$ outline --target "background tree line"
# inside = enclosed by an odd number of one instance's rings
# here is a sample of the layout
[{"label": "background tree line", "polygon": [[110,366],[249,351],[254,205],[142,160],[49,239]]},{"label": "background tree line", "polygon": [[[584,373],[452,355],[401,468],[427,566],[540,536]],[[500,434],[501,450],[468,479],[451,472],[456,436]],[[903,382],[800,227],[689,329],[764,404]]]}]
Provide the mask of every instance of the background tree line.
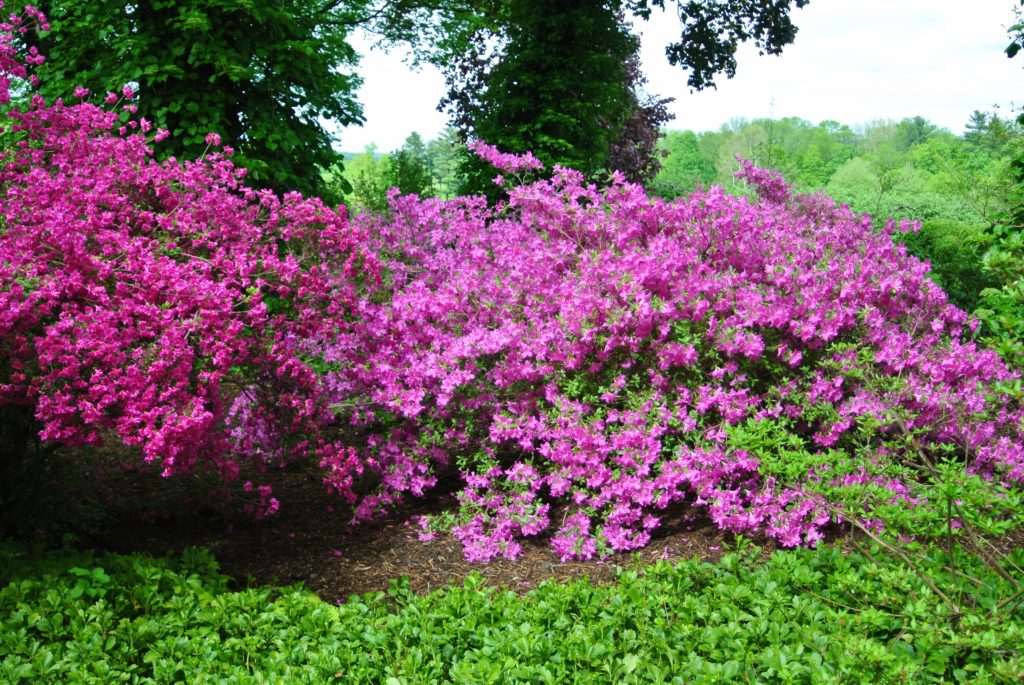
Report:
[{"label": "background tree line", "polygon": [[324,173],[325,183],[341,195],[351,211],[387,212],[388,206],[388,193],[392,188],[403,194],[414,194],[424,197],[452,198],[461,192],[465,184],[463,161],[468,155],[454,128],[448,127],[435,139],[425,142],[420,134],[415,132],[409,135],[400,148],[389,153],[380,152],[375,145],[369,145],[362,153],[345,155],[344,164],[335,166]]},{"label": "background tree line", "polygon": [[[964,225],[989,224],[1010,210],[1015,179],[1013,167],[1024,133],[1020,122],[977,110],[970,115],[963,135],[958,136],[919,116],[897,121],[876,121],[857,126],[826,120],[815,125],[796,117],[777,119],[735,120],[714,131],[660,130],[655,152],[661,168],[645,185],[650,193],[666,199],[687,195],[699,186],[717,184],[735,192],[744,192],[744,185],[734,178],[739,156],[782,172],[800,191],[821,191],[882,222],[887,218],[958,222]],[[373,148],[347,158],[344,175],[353,188],[348,197],[360,208],[385,209],[386,188],[397,187],[401,192],[450,197],[466,190],[467,180],[460,162],[465,150],[457,131],[450,127],[428,143],[414,132],[401,148],[387,155]]]},{"label": "background tree line", "polygon": [[994,114],[976,111],[969,117],[964,135],[957,136],[919,116],[897,121],[876,121],[856,127],[828,120],[815,125],[796,117],[777,119],[735,120],[713,132],[668,131],[658,145],[663,152],[662,167],[648,188],[657,195],[669,198],[689,193],[696,185],[718,184],[731,189],[739,188],[732,174],[738,167],[737,154],[763,166],[777,169],[802,190],[821,190],[858,211],[882,217],[955,220],[967,223],[984,223],[1006,208],[1009,161],[1021,132],[1019,124]]},{"label": "background tree line", "polygon": [[[667,60],[689,72],[689,84],[696,89],[713,85],[716,74],[734,74],[736,46],[750,41],[769,54],[778,54],[797,34],[789,13],[809,0],[778,0],[768,3],[746,0],[508,0],[152,0],[76,2],[64,0],[34,2],[49,18],[52,29],[32,38],[49,60],[39,67],[40,92],[52,101],[85,86],[96,97],[130,84],[138,93],[138,114],[172,133],[155,154],[191,160],[205,152],[205,134],[216,131],[237,152],[235,160],[249,170],[250,183],[282,192],[293,190],[335,201],[348,189],[341,174],[321,172],[343,164],[331,127],[360,123],[358,56],[349,43],[350,33],[360,27],[376,35],[384,46],[410,45],[416,60],[440,66],[450,87],[443,103],[461,140],[478,137],[511,152],[533,151],[546,163],[576,167],[596,179],[614,167],[636,181],[649,179],[658,169],[653,153],[659,130],[668,119],[664,99],[642,93],[644,80],[636,54],[638,42],[626,17],[646,20],[654,8],[674,7],[679,17],[680,39],[666,47]],[[471,157],[461,161],[469,190],[490,191],[489,176]],[[17,12],[26,2],[11,0],[4,10]]]}]

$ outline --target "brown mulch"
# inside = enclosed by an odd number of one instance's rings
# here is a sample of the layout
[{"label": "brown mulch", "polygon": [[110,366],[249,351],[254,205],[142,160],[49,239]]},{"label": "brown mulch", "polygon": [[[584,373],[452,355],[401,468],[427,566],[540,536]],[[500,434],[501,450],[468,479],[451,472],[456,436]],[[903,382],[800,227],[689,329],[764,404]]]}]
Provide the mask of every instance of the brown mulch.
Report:
[{"label": "brown mulch", "polygon": [[[191,546],[209,549],[237,588],[300,582],[327,601],[341,601],[354,594],[389,590],[392,580],[405,575],[413,592],[427,593],[447,585],[460,584],[475,571],[490,584],[523,593],[550,579],[565,581],[584,577],[595,583],[611,582],[618,568],[696,557],[714,562],[733,546],[734,536],[720,531],[698,511],[684,507],[663,514],[663,525],[645,549],[593,561],[561,563],[545,538],[523,541],[523,554],[514,560],[502,559],[486,564],[466,562],[459,542],[444,534],[424,543],[408,521],[414,516],[456,509],[454,496],[446,493],[410,502],[379,520],[350,526],[351,510],[341,499],[327,492],[316,470],[297,467],[267,477],[282,505],[278,514],[258,521],[244,514],[240,505],[214,506],[195,496],[205,485],[181,483],[144,473],[118,473],[101,477],[98,484],[64,497],[76,499],[78,505],[103,514],[78,534],[80,542],[95,548],[120,553],[145,552],[157,556],[176,554]],[[767,553],[775,547],[767,540],[755,540]]]},{"label": "brown mulch", "polygon": [[[339,498],[328,493],[316,468],[297,465],[259,477],[260,482],[271,484],[282,505],[278,514],[259,520],[245,514],[236,483],[226,496],[210,494],[217,481],[209,479],[162,478],[154,473],[116,467],[133,461],[103,450],[57,450],[57,456],[40,460],[42,477],[25,500],[36,504],[23,515],[20,535],[59,543],[63,533],[72,533],[83,546],[120,553],[144,552],[156,556],[175,555],[192,546],[210,550],[236,589],[253,586],[301,583],[327,601],[340,602],[353,595],[387,591],[394,580],[405,576],[412,591],[423,594],[461,582],[475,572],[489,584],[523,593],[550,579],[563,582],[585,577],[594,584],[611,583],[620,567],[637,568],[657,562],[696,558],[714,562],[735,546],[736,536],[718,530],[701,510],[683,506],[661,513],[662,523],[647,548],[598,560],[561,563],[544,536],[522,542],[522,556],[481,564],[465,562],[460,542],[444,535],[421,542],[410,518],[456,510],[453,484],[440,486],[429,498],[411,501],[376,521],[351,526],[351,509]],[[1015,530],[989,542],[1002,554],[1024,545],[1024,530]],[[860,535],[833,531],[832,540],[849,549]],[[765,557],[777,548],[773,540],[754,538]]]}]

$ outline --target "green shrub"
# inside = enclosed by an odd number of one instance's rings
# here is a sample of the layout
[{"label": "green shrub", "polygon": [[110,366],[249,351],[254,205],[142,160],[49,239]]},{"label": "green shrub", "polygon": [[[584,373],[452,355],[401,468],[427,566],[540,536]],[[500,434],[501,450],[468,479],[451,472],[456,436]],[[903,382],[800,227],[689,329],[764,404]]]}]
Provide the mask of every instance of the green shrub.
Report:
[{"label": "green shrub", "polygon": [[937,219],[923,222],[919,232],[905,234],[902,239],[910,253],[931,263],[931,276],[949,296],[950,301],[966,312],[973,312],[978,305],[980,294],[984,289],[999,286],[996,278],[984,269],[983,256],[991,245],[993,239],[984,226],[965,224],[954,220]]}]

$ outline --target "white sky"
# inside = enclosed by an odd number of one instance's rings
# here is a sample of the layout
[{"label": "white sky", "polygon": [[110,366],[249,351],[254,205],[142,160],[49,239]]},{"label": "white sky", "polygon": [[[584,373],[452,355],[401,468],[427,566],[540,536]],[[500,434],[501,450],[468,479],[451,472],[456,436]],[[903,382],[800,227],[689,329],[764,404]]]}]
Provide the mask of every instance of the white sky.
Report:
[{"label": "white sky", "polygon": [[[1024,104],[1024,53],[1011,60],[1002,52],[1009,42],[1006,28],[1014,22],[1014,0],[811,0],[810,5],[791,14],[800,33],[780,57],[759,56],[753,46],[742,46],[737,55],[738,67],[735,79],[718,78],[718,89],[690,94],[683,69],[668,64],[663,47],[678,35],[678,21],[673,13],[655,14],[650,22],[636,21],[642,36],[641,55],[650,93],[678,98],[670,108],[677,118],[668,124],[671,129],[714,130],[734,118],[797,116],[815,123],[830,118],[853,126],[877,119],[898,119],[919,115],[958,134],[974,109],[990,111],[997,106],[1004,116]],[[363,54],[360,71],[365,81],[357,96],[364,105],[365,126],[342,129],[339,148],[354,153],[373,143],[384,153],[399,148],[407,135],[416,130],[426,139],[434,138],[448,121],[435,107],[445,91],[442,76],[432,67],[412,72],[398,54],[368,50],[368,43],[355,36],[354,44]]]}]

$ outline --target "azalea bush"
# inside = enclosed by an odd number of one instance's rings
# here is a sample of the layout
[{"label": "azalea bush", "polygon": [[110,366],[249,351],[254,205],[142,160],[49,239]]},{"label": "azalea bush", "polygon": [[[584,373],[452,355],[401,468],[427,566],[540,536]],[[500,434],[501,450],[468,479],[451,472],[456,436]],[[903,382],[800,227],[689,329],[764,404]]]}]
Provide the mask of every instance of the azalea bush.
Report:
[{"label": "azalea bush", "polygon": [[890,224],[883,230],[822,196],[795,196],[779,175],[744,164],[740,175],[760,193],[756,202],[712,188],[668,204],[617,178],[604,190],[585,184],[578,172],[556,168],[552,179],[518,184],[540,165],[477,143],[475,150],[505,172],[508,201],[493,207],[472,196],[446,201],[393,196],[391,216],[359,219],[384,263],[382,286],[360,303],[356,325],[320,351],[340,416],[372,436],[358,460],[324,461],[329,485],[348,494],[355,462],[379,474],[377,491],[359,501],[356,519],[368,517],[453,475],[460,481],[458,515],[420,522],[425,537],[447,528],[464,543],[467,558],[482,561],[519,554],[523,537],[546,535],[562,560],[644,547],[675,505],[703,508],[718,526],[731,532],[767,534],[786,546],[815,543],[839,520],[852,520],[876,532],[893,516],[923,535],[944,525],[933,493],[951,478],[976,495],[973,510],[998,521],[993,504],[1012,501],[1024,472],[1017,379],[997,357],[969,340],[975,326],[927,276],[927,267],[892,241],[893,231],[915,228]]},{"label": "azalea bush", "polygon": [[[303,343],[343,329],[361,281],[373,281],[376,261],[362,249],[363,235],[346,221],[345,213],[316,200],[249,189],[215,133],[207,136],[208,153],[196,161],[155,163],[152,146],[167,135],[134,115],[130,88],[96,105],[81,88],[66,103],[29,95],[27,107],[9,109],[0,164],[0,410],[29,417],[40,439],[68,445],[97,445],[112,436],[169,476],[209,465],[227,481],[237,479],[241,463],[280,461],[331,449],[331,438],[318,429],[332,419],[321,379],[306,361]],[[9,101],[13,87],[32,92],[30,66],[42,59],[32,50],[24,61],[17,57],[14,37],[23,37],[27,26],[16,16],[0,28],[0,101]],[[260,514],[278,506],[268,490],[247,484]],[[6,446],[4,462],[20,459],[17,442]],[[41,24],[46,19],[30,8],[28,17]],[[228,404],[241,399],[244,405],[231,414]]]},{"label": "azalea bush", "polygon": [[[165,134],[134,114],[130,88],[95,105],[81,89],[70,104],[33,97],[29,67],[42,57],[17,58],[13,38],[26,30],[14,18],[0,30],[0,98],[16,90],[28,104],[9,110],[0,174],[0,412],[25,420],[44,442],[92,446],[114,437],[168,477],[207,466],[231,482],[243,468],[310,459],[321,466],[327,486],[355,504],[355,521],[371,518],[412,496],[425,496],[444,478],[457,491],[458,513],[419,522],[424,537],[450,531],[476,562],[518,555],[524,538],[544,536],[562,560],[641,548],[678,511],[704,511],[724,531],[765,534],[785,546],[814,545],[837,523],[924,537],[981,527],[996,534],[1015,524],[1024,465],[1020,377],[970,339],[975,327],[892,236],[910,224],[874,230],[870,220],[821,196],[797,196],[778,174],[743,163],[740,174],[758,197],[734,197],[714,187],[666,204],[616,175],[604,189],[585,183],[580,172],[559,168],[540,181],[541,162],[476,143],[472,149],[496,168],[506,199],[493,206],[480,196],[443,201],[391,194],[391,212],[354,220],[316,200],[249,189],[215,133],[203,158],[188,163],[152,161],[152,148]],[[245,481],[256,514],[272,513],[278,505],[268,488]],[[1,466],[20,458],[16,447],[5,449]]]}]

